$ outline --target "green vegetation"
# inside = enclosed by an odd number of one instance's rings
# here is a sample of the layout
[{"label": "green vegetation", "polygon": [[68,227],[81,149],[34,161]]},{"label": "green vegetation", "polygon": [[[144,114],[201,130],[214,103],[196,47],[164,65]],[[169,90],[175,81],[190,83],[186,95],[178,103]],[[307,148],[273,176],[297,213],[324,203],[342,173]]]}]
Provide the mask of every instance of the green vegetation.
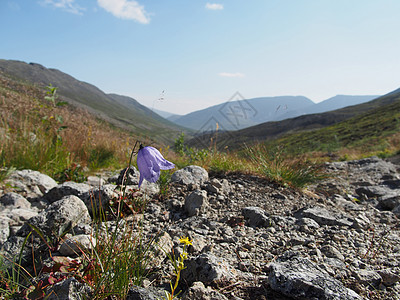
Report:
[{"label": "green vegetation", "polygon": [[171,292],[165,291],[166,297],[162,299],[165,300],[171,300],[176,299],[180,292],[176,293],[179,284],[181,273],[182,270],[185,269],[184,262],[188,258],[188,254],[187,249],[189,246],[193,245],[191,239],[190,241],[188,237],[181,237],[180,239],[180,243],[183,244],[183,249],[181,254],[180,254],[178,260],[176,257],[173,251],[172,253],[166,252],[166,253],[168,257],[174,268],[175,284],[173,285],[171,279],[170,286]]},{"label": "green vegetation", "polygon": [[279,146],[284,147],[286,152],[292,156],[301,154],[305,154],[318,153],[322,156],[326,154],[343,159],[357,158],[374,155],[385,157],[396,154],[400,148],[399,142],[400,124],[400,99],[391,104],[384,105],[368,112],[337,124],[327,127],[321,129],[290,134],[278,139],[266,142],[265,146],[270,149]]},{"label": "green vegetation", "polygon": [[133,99],[128,97],[111,94],[106,94],[94,86],[76,79],[58,70],[46,68],[37,64],[28,64],[23,62],[0,59],[0,66],[7,74],[18,80],[14,81],[24,80],[26,82],[41,84],[41,83],[52,84],[52,87],[57,87],[57,95],[65,98],[68,102],[76,104],[80,107],[84,107],[97,116],[116,126],[140,135],[141,139],[152,140],[163,143],[173,140],[182,128],[164,119],[153,112]]},{"label": "green vegetation", "polygon": [[302,188],[309,184],[314,183],[326,177],[320,164],[311,161],[303,157],[298,157],[293,159],[289,159],[281,147],[278,148],[273,151],[269,150],[263,145],[258,145],[251,148],[249,146],[246,150],[254,164],[258,167],[258,171],[268,179],[284,186],[289,185],[298,188]]},{"label": "green vegetation", "polygon": [[111,126],[86,112],[59,101],[57,95],[57,88],[50,85],[44,90],[5,77],[0,75],[0,165],[4,168],[31,169],[41,171],[62,181],[76,179],[82,182],[82,170],[89,167],[92,172],[98,169],[121,167],[126,160],[127,152],[125,145],[132,143],[135,138],[128,133]]}]

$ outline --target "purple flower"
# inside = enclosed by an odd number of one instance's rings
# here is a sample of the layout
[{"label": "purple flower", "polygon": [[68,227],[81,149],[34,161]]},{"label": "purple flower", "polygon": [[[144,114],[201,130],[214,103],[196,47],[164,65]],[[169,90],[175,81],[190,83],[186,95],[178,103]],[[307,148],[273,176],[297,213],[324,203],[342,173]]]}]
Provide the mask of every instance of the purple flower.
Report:
[{"label": "purple flower", "polygon": [[141,146],[138,152],[137,157],[137,164],[140,174],[139,185],[139,189],[144,179],[148,181],[153,183],[157,181],[160,175],[160,170],[164,170],[171,169],[175,167],[175,165],[164,158],[158,150],[153,147],[149,146],[145,147]]}]

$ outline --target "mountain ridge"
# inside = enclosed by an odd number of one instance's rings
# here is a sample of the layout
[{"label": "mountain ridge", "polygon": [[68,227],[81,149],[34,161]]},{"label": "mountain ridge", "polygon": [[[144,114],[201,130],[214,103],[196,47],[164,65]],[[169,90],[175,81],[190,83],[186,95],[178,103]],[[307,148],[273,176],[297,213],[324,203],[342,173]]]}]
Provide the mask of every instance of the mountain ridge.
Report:
[{"label": "mountain ridge", "polygon": [[219,129],[224,131],[233,130],[238,130],[264,123],[270,121],[279,121],[303,115],[321,113],[341,108],[367,102],[380,96],[378,95],[338,95],[317,103],[315,103],[307,97],[301,96],[288,96],[260,97],[230,101],[212,106],[180,116],[174,115],[166,118],[169,120],[181,126],[199,131],[211,131],[216,129],[216,125],[207,124],[212,117],[213,122],[218,124]]},{"label": "mountain ridge", "polygon": [[[400,88],[387,94],[370,101],[327,112],[300,116],[279,121],[273,121],[267,122],[232,132],[218,132],[218,142],[219,148],[229,147],[231,149],[235,149],[240,148],[244,145],[256,142],[267,142],[289,134],[315,130],[337,124],[368,113],[372,111],[400,101]],[[190,140],[187,144],[197,147],[203,147],[209,145],[211,139],[215,139],[216,131],[199,135]]]},{"label": "mountain ridge", "polygon": [[185,129],[155,114],[151,114],[149,109],[141,104],[136,100],[130,97],[113,94],[106,94],[94,85],[79,80],[59,70],[52,68],[48,68],[36,63],[26,63],[21,61],[0,59],[0,71],[8,75],[27,82],[40,86],[44,88],[50,84],[58,88],[57,92],[63,99],[69,103],[86,109],[101,118],[117,126],[136,133],[136,134],[145,138],[156,139],[165,143],[170,143],[178,134]]},{"label": "mountain ridge", "polygon": [[204,129],[210,130],[210,128],[215,129],[216,124],[208,124],[211,119],[216,123],[221,130],[237,130],[252,126],[264,122],[266,115],[271,119],[286,112],[285,107],[291,107],[294,109],[300,108],[315,103],[303,96],[287,96],[265,97],[261,97],[245,99],[240,96],[235,99],[184,115],[176,119],[174,118],[168,118],[179,125],[198,131]]}]

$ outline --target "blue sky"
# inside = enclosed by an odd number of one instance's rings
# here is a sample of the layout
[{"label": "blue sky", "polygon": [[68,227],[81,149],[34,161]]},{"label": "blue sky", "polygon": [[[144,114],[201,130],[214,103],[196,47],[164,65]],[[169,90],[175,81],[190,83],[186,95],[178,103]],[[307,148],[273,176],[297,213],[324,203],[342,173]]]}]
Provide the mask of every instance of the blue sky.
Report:
[{"label": "blue sky", "polygon": [[303,95],[316,102],[341,94],[366,95],[384,94],[400,87],[400,0],[237,0],[215,1],[189,0],[130,1],[126,0],[0,0],[0,31],[1,35],[0,58],[40,63],[46,67],[58,69],[78,79],[95,85],[106,92],[131,96],[144,105],[171,112],[182,114],[224,102],[237,92],[247,98],[286,95]]}]

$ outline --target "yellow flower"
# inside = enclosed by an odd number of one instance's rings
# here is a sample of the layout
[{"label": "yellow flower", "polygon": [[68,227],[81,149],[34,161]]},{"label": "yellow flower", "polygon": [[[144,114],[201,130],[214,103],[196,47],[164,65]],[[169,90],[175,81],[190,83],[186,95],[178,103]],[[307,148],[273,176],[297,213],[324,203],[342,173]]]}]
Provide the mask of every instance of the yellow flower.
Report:
[{"label": "yellow flower", "polygon": [[182,237],[179,239],[180,243],[181,243],[185,245],[192,245],[192,241],[190,241],[188,237]]}]

